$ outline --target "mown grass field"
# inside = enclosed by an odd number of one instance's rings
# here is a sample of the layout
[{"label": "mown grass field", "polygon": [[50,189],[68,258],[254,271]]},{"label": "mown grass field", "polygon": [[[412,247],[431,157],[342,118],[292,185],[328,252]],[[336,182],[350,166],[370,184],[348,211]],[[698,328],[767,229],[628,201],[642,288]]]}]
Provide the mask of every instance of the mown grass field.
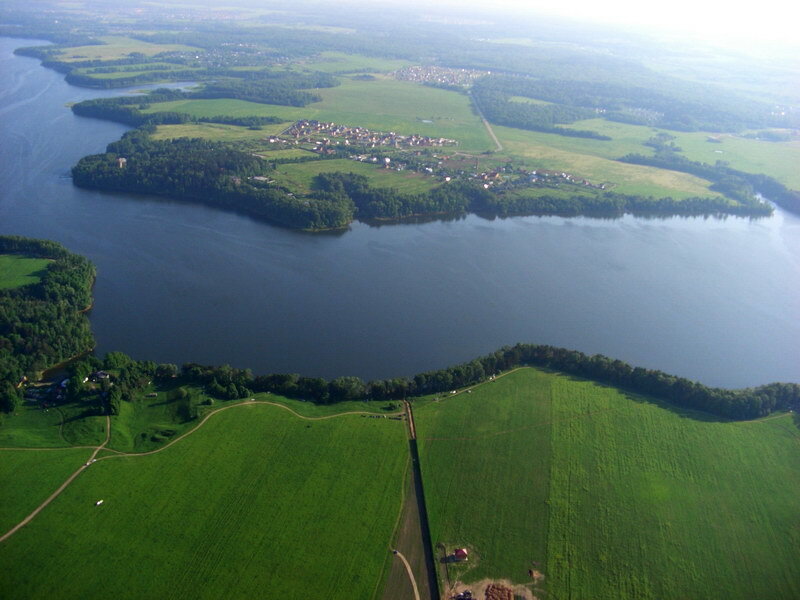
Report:
[{"label": "mown grass field", "polygon": [[439,180],[411,171],[396,171],[371,164],[347,159],[335,159],[296,163],[280,164],[271,175],[276,181],[297,193],[308,193],[312,190],[313,179],[317,174],[334,172],[355,173],[367,177],[371,185],[378,187],[392,188],[403,193],[422,193],[428,191],[440,183]]},{"label": "mown grass field", "polygon": [[[719,134],[704,132],[684,132],[670,131],[597,119],[576,122],[566,126],[576,129],[588,129],[614,138],[609,142],[577,138],[567,138],[545,134],[536,134],[547,138],[548,143],[558,148],[613,159],[628,153],[653,154],[653,149],[641,144],[660,130],[675,137],[675,142],[682,150],[682,154],[691,160],[714,164],[719,160],[728,162],[731,167],[750,173],[762,173],[773,177],[794,189],[800,189],[800,170],[796,169],[800,161],[800,141],[775,142],[752,139],[728,134]],[[709,137],[718,139],[720,143],[708,142]]]},{"label": "mown grass field", "polygon": [[279,407],[255,404],[233,407],[214,415],[198,431],[155,455],[103,458],[86,470],[37,518],[0,546],[0,560],[5,567],[0,583],[0,596],[9,600],[60,597],[98,598],[183,597],[370,598],[379,594],[392,536],[400,510],[407,452],[403,422],[350,415],[315,421],[303,420]]},{"label": "mown grass field", "polygon": [[263,140],[271,135],[277,135],[288,127],[290,123],[267,124],[256,130],[252,130],[247,127],[215,123],[188,123],[172,125],[159,125],[152,138],[158,140],[162,139],[187,138],[199,138],[224,142]]},{"label": "mown grass field", "polygon": [[719,196],[709,189],[709,181],[688,174],[651,167],[623,163],[613,160],[630,151],[645,153],[646,147],[632,143],[628,138],[620,137],[607,141],[569,137],[504,127],[494,126],[494,131],[502,143],[506,154],[512,157],[521,157],[541,168],[567,171],[596,183],[610,182],[615,185],[614,190],[623,193],[660,197],[686,198],[696,196]]},{"label": "mown grass field", "polygon": [[[141,65],[126,65],[124,70],[119,70],[107,73],[100,73],[92,72],[94,67],[78,69],[74,72],[97,79],[118,79],[137,76],[143,74],[150,74],[154,73],[163,74],[163,80],[171,79],[172,72],[178,70],[184,71],[186,70],[199,71],[199,68],[194,68],[168,63],[150,63]],[[154,69],[151,67],[155,66],[168,67],[165,69]],[[137,70],[133,68],[138,66],[142,67]]]},{"label": "mown grass field", "polygon": [[[468,582],[491,577],[504,577],[523,584],[533,561],[545,563],[548,523],[549,472],[551,457],[549,426],[551,410],[548,381],[550,376],[527,368],[515,375],[500,378],[475,390],[415,409],[415,419],[422,471],[433,544],[444,543],[449,553],[456,547],[467,546],[472,554],[468,573],[461,567],[450,566],[451,577],[463,575]],[[437,559],[442,557],[441,549],[436,550]]]},{"label": "mown grass field", "polygon": [[38,282],[51,261],[47,259],[33,258],[10,254],[0,254],[0,289],[11,289]]},{"label": "mown grass field", "polygon": [[113,60],[127,57],[132,53],[139,53],[150,56],[169,51],[196,50],[189,46],[173,44],[154,44],[123,36],[103,36],[99,38],[105,44],[71,47],[66,49],[56,56],[55,59],[66,62],[71,62],[87,60]]},{"label": "mown grass field", "polygon": [[539,585],[551,598],[635,599],[692,598],[795,598],[800,596],[798,501],[796,490],[800,488],[800,434],[788,414],[759,422],[726,423],[675,410],[589,382],[527,369],[415,412],[434,540],[473,547],[478,559],[462,576],[469,582],[488,576],[526,583],[531,562],[538,561],[546,579]]},{"label": "mown grass field", "polygon": [[409,61],[389,59],[331,51],[323,51],[315,60],[298,62],[295,66],[299,67],[304,70],[325,72],[339,74],[367,72],[389,72],[414,64]]},{"label": "mown grass field", "polygon": [[0,536],[26,517],[64,481],[88,459],[92,451],[88,449],[63,449],[41,450],[7,449],[0,450]]},{"label": "mown grass field", "polygon": [[345,79],[337,87],[314,90],[324,99],[304,107],[296,107],[262,104],[230,99],[186,100],[154,104],[144,112],[171,111],[183,112],[199,117],[209,117],[217,115],[246,116],[275,116],[290,121],[301,119],[313,119],[351,126],[361,126],[377,131],[427,135],[459,140],[458,150],[483,151],[494,147],[481,121],[472,111],[469,98],[463,94],[407,82],[378,77],[372,81]]}]

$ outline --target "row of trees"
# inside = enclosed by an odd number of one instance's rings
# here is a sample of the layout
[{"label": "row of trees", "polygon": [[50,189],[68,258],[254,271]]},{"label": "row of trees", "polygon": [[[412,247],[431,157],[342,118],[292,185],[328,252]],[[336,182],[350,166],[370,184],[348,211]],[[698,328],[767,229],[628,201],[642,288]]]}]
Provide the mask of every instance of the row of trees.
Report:
[{"label": "row of trees", "polygon": [[[133,360],[119,352],[109,353],[103,360],[88,356],[71,364],[69,394],[79,399],[86,391],[83,381],[91,373],[101,368],[115,371],[114,386],[106,384],[91,393],[111,415],[119,412],[119,402],[133,399],[138,392],[152,380],[169,381],[180,375],[184,382],[204,385],[209,394],[222,399],[243,398],[255,392],[269,392],[325,403],[356,399],[373,400],[397,399],[445,392],[484,381],[490,376],[521,365],[544,367],[602,382],[661,399],[676,405],[732,419],[747,419],[765,416],[775,410],[800,409],[800,384],[776,383],[740,390],[713,388],[659,371],[635,367],[621,361],[546,345],[518,344],[456,366],[405,377],[365,382],[357,377],[339,377],[333,380],[289,374],[254,375],[249,371],[224,365],[219,367],[185,364],[179,372],[175,365]],[[2,292],[0,307],[0,398],[3,410],[12,411],[21,397],[16,385],[23,375],[39,370],[91,348],[93,340],[87,319],[80,310],[90,303],[90,289],[94,276],[93,265],[81,257],[71,254],[58,244],[15,237],[0,237],[0,252],[24,254],[54,260],[40,283]]]},{"label": "row of trees", "polygon": [[296,374],[276,374],[253,376],[249,370],[234,369],[229,366],[211,367],[191,363],[183,366],[181,372],[186,381],[207,386],[206,390],[219,398],[242,398],[256,392],[267,392],[324,403],[333,403],[346,400],[377,400],[403,399],[446,392],[485,381],[488,377],[519,366],[543,367],[613,385],[632,392],[648,395],[685,408],[702,411],[730,419],[751,419],[765,416],[776,410],[800,409],[800,384],[774,383],[754,388],[731,390],[711,387],[660,371],[641,368],[601,355],[587,355],[577,351],[545,345],[517,344],[465,363],[444,369],[421,373],[414,376],[364,382],[358,377],[339,377],[329,381],[322,378],[306,377]]},{"label": "row of trees", "polygon": [[22,397],[17,385],[24,376],[30,376],[60,362],[92,349],[94,342],[88,319],[83,312],[91,303],[91,289],[95,274],[94,266],[83,257],[69,253],[63,246],[54,242],[34,240],[13,236],[0,236],[0,254],[18,254],[52,260],[39,282],[14,289],[0,290],[0,409],[11,413]]}]

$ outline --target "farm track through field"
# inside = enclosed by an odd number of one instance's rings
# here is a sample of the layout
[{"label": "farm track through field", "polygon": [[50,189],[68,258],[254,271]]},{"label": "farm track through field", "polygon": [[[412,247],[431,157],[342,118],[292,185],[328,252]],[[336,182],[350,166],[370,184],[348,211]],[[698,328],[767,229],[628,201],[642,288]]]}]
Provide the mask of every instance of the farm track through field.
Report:
[{"label": "farm track through field", "polygon": [[[309,417],[301,415],[287,406],[272,401],[258,401],[252,400],[220,408],[207,414],[198,425],[162,447],[148,452],[140,453],[127,453],[104,448],[110,442],[111,430],[110,416],[106,415],[106,439],[100,446],[80,446],[53,448],[0,448],[0,450],[23,450],[32,451],[73,449],[85,448],[94,450],[85,463],[69,477],[41,504],[29,515],[19,523],[0,537],[0,543],[9,538],[20,529],[31,521],[58,496],[93,462],[122,456],[131,457],[152,455],[165,450],[195,432],[201,427],[214,415],[236,407],[263,404],[279,407],[288,411],[300,419],[313,421],[329,419],[342,416],[360,414],[376,414],[366,411],[351,411],[315,417]],[[115,454],[101,457],[96,459],[97,454],[104,449]],[[402,413],[389,413],[394,416]]]},{"label": "farm track through field", "polygon": [[105,446],[110,440],[110,435],[111,425],[110,416],[106,415],[106,439],[102,444],[96,447],[86,462],[76,471],[52,494],[29,515],[0,538],[0,543],[11,537],[13,534],[31,521],[47,506],[71,484],[74,479],[90,465],[97,455]]},{"label": "farm track through field", "polygon": [[501,153],[504,149],[497,137],[490,124],[484,115],[478,104],[474,98],[471,93],[469,95],[473,105],[474,106],[488,133],[494,142],[496,146],[496,151]]},{"label": "farm track through field", "polygon": [[420,600],[420,596],[417,584],[413,572],[409,563],[406,558],[402,553],[395,549],[394,554],[400,558],[404,565],[412,585],[415,598],[415,600]]}]

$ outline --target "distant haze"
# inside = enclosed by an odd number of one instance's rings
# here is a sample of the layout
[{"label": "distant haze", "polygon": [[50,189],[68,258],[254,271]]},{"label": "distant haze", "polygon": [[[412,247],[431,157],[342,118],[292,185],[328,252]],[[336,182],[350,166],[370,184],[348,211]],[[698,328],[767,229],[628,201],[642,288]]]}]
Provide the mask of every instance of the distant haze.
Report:
[{"label": "distant haze", "polygon": [[[788,0],[766,0],[756,3],[733,3],[728,0],[672,0],[668,2],[643,2],[639,0],[569,0],[565,2],[552,2],[548,0],[462,0],[458,1],[442,0],[435,5],[439,10],[451,8],[455,11],[499,12],[504,9],[533,14],[546,14],[580,20],[627,26],[639,26],[688,35],[695,38],[749,50],[742,46],[743,40],[798,46],[797,21],[800,11],[797,5]],[[376,0],[382,2],[406,6],[410,3],[396,0]]]}]

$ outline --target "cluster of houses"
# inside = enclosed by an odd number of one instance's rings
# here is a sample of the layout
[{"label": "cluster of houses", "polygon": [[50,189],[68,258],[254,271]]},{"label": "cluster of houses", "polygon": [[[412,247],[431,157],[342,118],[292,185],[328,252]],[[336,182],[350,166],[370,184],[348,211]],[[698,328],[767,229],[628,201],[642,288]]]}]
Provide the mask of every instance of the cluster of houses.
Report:
[{"label": "cluster of houses", "polygon": [[[26,388],[24,393],[24,397],[32,402],[40,402],[44,411],[50,407],[64,402],[66,398],[67,390],[69,383],[69,378],[64,378],[60,382],[50,385],[33,385]],[[92,373],[82,381],[85,383],[89,381],[96,383],[110,380],[111,376],[108,372],[102,371],[97,371]],[[27,382],[27,377],[20,385]]]},{"label": "cluster of houses", "polygon": [[560,179],[570,183],[574,183],[595,189],[604,190],[606,189],[606,184],[594,184],[587,180],[575,178],[572,174],[559,171],[539,170],[535,170],[529,173],[531,183],[548,183]]},{"label": "cluster of houses", "polygon": [[271,137],[268,141],[274,144],[311,145],[311,150],[323,154],[333,153],[333,146],[358,146],[371,149],[380,147],[399,148],[425,148],[457,145],[457,141],[452,139],[440,137],[432,137],[418,134],[404,135],[393,132],[375,132],[363,127],[351,127],[329,122],[322,122],[315,120],[300,120],[291,125],[281,136]]},{"label": "cluster of houses", "polygon": [[448,86],[466,87],[471,86],[474,81],[482,76],[489,75],[491,71],[483,71],[468,69],[449,68],[436,66],[411,66],[403,68],[392,73],[395,78],[400,80]]}]

